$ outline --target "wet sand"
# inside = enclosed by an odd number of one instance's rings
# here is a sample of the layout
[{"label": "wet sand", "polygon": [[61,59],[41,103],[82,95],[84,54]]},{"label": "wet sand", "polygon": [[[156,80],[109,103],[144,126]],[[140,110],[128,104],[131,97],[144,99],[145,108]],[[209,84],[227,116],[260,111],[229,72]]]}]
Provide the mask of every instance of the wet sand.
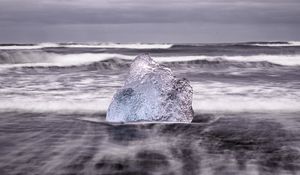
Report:
[{"label": "wet sand", "polygon": [[142,124],[113,124],[102,121],[98,122],[93,122],[79,119],[85,117],[104,120],[104,116],[99,117],[100,114],[89,115],[22,113],[9,112],[0,114],[0,175],[34,174],[38,175],[45,174],[57,175],[102,174],[120,175],[131,174],[164,174],[168,175],[185,174],[214,174],[257,174],[261,175],[270,174],[290,174],[295,175],[300,173],[300,121],[297,114],[292,115],[284,121],[278,121],[268,117],[262,118],[263,114],[258,114],[248,118],[245,113],[243,118],[234,115],[220,116],[209,114],[197,114],[192,124],[162,124],[158,123]]}]

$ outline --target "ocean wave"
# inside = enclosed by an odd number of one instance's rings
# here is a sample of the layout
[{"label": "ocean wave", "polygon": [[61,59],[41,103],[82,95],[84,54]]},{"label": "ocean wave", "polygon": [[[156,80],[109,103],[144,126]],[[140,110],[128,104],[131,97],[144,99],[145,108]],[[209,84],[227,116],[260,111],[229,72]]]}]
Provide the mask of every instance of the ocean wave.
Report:
[{"label": "ocean wave", "polygon": [[285,66],[296,66],[300,65],[300,55],[253,55],[251,56],[178,56],[158,57],[154,57],[154,61],[155,60],[159,62],[182,62],[200,60],[214,61],[219,60],[227,61],[246,62],[268,62],[274,64]]},{"label": "ocean wave", "polygon": [[300,41],[290,41],[288,42],[269,42],[253,43],[249,44],[255,46],[270,47],[283,47],[296,46],[300,46]]},{"label": "ocean wave", "polygon": [[193,107],[195,111],[210,112],[266,112],[300,112],[300,106],[299,99],[291,100],[293,99],[273,98],[260,98],[242,97],[236,98],[238,97],[229,97],[225,98],[221,97],[220,97],[215,98],[199,99],[193,101]]},{"label": "ocean wave", "polygon": [[41,101],[43,100],[36,100],[28,99],[24,98],[24,99],[5,100],[0,100],[0,111],[3,112],[20,111],[35,112],[48,113],[46,112],[65,113],[94,113],[105,112],[109,104],[109,100],[105,100],[91,101],[93,100],[87,101],[65,101],[61,100],[57,101],[49,100]]},{"label": "ocean wave", "polygon": [[152,44],[134,43],[130,44],[110,43],[89,43],[85,44],[75,43],[42,43],[38,44],[16,44],[0,45],[0,50],[29,50],[34,49],[53,48],[61,47],[66,48],[94,48],[113,49],[168,49],[172,47],[174,45],[170,44]]},{"label": "ocean wave", "polygon": [[28,50],[39,49],[53,47],[60,47],[60,45],[55,43],[42,43],[35,45],[27,44],[21,45],[23,44],[14,44],[4,45],[0,45],[0,50]]},{"label": "ocean wave", "polygon": [[296,89],[291,89],[289,84],[285,85],[279,83],[259,84],[249,84],[237,83],[207,82],[203,83],[197,82],[192,82],[193,92],[194,90],[193,108],[198,111],[209,112],[277,112],[300,112],[300,92]]},{"label": "ocean wave", "polygon": [[[193,107],[196,112],[228,113],[251,112],[300,112],[300,104],[298,99],[291,99],[279,97],[268,98],[266,97],[259,98],[251,97],[243,97],[225,96],[213,98],[208,97],[204,96],[200,98],[196,95],[193,100]],[[100,101],[89,101],[91,102],[77,100],[73,101],[62,101],[64,100],[56,101],[47,100],[43,101],[36,101],[31,99],[23,100],[11,100],[0,101],[0,112],[21,111],[35,112],[39,112],[44,113],[44,112],[67,113],[96,113],[100,112],[104,113],[108,107],[111,99],[107,99]]]},{"label": "ocean wave", "polygon": [[[70,71],[96,71],[94,70],[111,71],[113,70],[118,71],[123,70],[127,71],[129,69],[131,62],[127,60],[111,58],[106,60],[82,65],[64,66],[57,66],[46,64],[35,64],[34,66],[30,64],[24,64],[16,66],[10,67],[10,68],[14,69],[30,71],[42,71],[46,70],[57,71],[61,71],[65,70]],[[266,62],[253,62],[249,63],[221,61],[221,60],[212,61],[204,60],[194,60],[196,61],[180,62],[173,62],[161,63],[165,66],[169,67],[175,71],[187,68],[206,68],[211,69],[236,68],[270,68],[280,67],[282,66]],[[2,71],[6,71],[2,69]]]},{"label": "ocean wave", "polygon": [[249,62],[262,62],[266,61],[267,62],[284,66],[299,66],[300,64],[300,55],[253,55],[251,56],[227,56],[221,57],[224,59],[230,61]]},{"label": "ocean wave", "polygon": [[186,48],[209,47],[213,47],[217,46],[221,48],[221,47],[242,46],[247,47],[251,46],[272,47],[286,47],[293,46],[295,47],[300,46],[300,41],[290,41],[288,42],[252,42],[240,43],[208,44],[201,43],[191,44],[172,44],[166,43],[162,44],[154,43],[50,43],[28,44],[0,44],[0,50],[34,50],[48,48],[80,48],[85,49],[83,48],[92,49],[135,49],[140,50],[161,49],[167,49]]},{"label": "ocean wave", "polygon": [[90,53],[72,54],[65,54],[67,55],[61,54],[49,53],[40,51],[36,52],[29,52],[25,51],[27,52],[4,52],[0,53],[0,67],[9,67],[7,68],[16,67],[46,67],[55,66],[62,67],[79,65],[83,65],[90,64],[90,63],[102,61],[113,58],[119,58],[124,60],[127,59],[132,59],[132,57],[131,56],[116,54],[94,54]]},{"label": "ocean wave", "polygon": [[[49,53],[40,51],[36,52],[24,51],[22,52],[0,52],[0,68],[32,68],[55,67],[59,68],[70,67],[82,67],[80,66],[93,67],[99,69],[116,69],[130,66],[130,60],[134,60],[135,56],[118,54],[94,53],[68,54],[63,54]],[[230,67],[237,67],[244,68],[288,66],[300,66],[300,55],[254,55],[252,56],[168,56],[152,57],[157,61],[171,67],[182,66],[189,66],[193,65],[201,67],[209,66]]]},{"label": "ocean wave", "polygon": [[144,44],[140,43],[128,44],[107,43],[101,43],[99,44],[61,44],[62,47],[73,48],[97,48],[120,49],[168,49],[172,47],[172,44]]}]

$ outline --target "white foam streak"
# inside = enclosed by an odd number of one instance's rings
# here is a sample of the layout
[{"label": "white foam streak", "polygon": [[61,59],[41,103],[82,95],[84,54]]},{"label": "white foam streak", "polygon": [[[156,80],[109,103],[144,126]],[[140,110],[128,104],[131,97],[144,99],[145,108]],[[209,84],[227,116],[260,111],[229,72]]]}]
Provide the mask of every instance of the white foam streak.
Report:
[{"label": "white foam streak", "polygon": [[281,47],[296,46],[300,46],[300,41],[291,41],[287,43],[275,43],[259,44],[252,44],[250,45],[256,46],[271,47]]},{"label": "white foam streak", "polygon": [[36,49],[40,49],[50,47],[61,47],[58,44],[54,43],[41,43],[37,45],[16,45],[4,46],[0,46],[0,50],[25,50]]},{"label": "white foam streak", "polygon": [[212,61],[222,59],[230,61],[247,62],[258,62],[265,61],[276,64],[289,66],[293,66],[300,65],[300,55],[254,55],[252,56],[184,56],[158,57],[154,57],[155,62],[156,61],[163,62],[185,61],[201,60],[205,60]]},{"label": "white foam streak", "polygon": [[252,56],[225,56],[221,58],[223,58],[230,61],[250,62],[256,62],[265,61],[276,64],[288,66],[293,66],[300,65],[300,55],[254,55]]},{"label": "white foam streak", "polygon": [[122,55],[116,54],[95,54],[85,53],[83,54],[78,54],[60,55],[56,55],[51,61],[52,64],[57,64],[58,66],[79,65],[84,64],[88,64],[94,62],[103,61],[112,58],[118,58],[127,59],[131,59],[131,56]]},{"label": "white foam streak", "polygon": [[[246,112],[300,112],[300,102],[297,100],[278,98],[262,98],[244,97],[240,97],[220,96],[215,98],[199,98],[195,97],[193,100],[193,107],[195,111],[206,112],[221,112],[225,113]],[[110,103],[110,99],[86,102],[87,101],[62,101],[64,100],[56,101],[36,101],[27,99],[29,100],[14,100],[0,101],[0,111],[3,112],[16,111],[39,112],[71,113],[97,113],[106,111]]]},{"label": "white foam streak", "polygon": [[[91,53],[75,54],[62,55],[58,54],[51,53],[47,54],[35,54],[37,55],[32,54],[28,55],[33,59],[28,62],[30,63],[10,64],[4,64],[0,65],[0,68],[4,68],[25,67],[42,67],[57,66],[61,67],[70,66],[84,65],[89,64],[95,62],[102,61],[113,58],[129,59],[133,58],[130,56],[115,54],[89,54]],[[42,57],[43,59],[40,58]]]},{"label": "white foam streak", "polygon": [[[232,83],[206,82],[199,83],[193,82],[192,86],[194,90],[193,101],[193,107],[195,111],[206,112],[236,113],[243,112],[300,112],[300,92],[296,89],[290,89],[289,85],[275,84],[249,85]],[[110,104],[112,93],[111,89],[107,94],[105,90],[99,94],[79,93],[76,95],[72,94],[66,95],[63,98],[55,96],[60,94],[55,90],[54,93],[48,92],[42,95],[32,93],[35,98],[26,97],[4,98],[0,99],[0,111],[16,111],[39,112],[71,113],[92,113],[105,112]],[[7,94],[10,91],[15,92],[15,89],[11,89],[7,92],[1,91],[2,94]],[[65,91],[61,94],[67,94]],[[95,98],[102,96],[101,98]]]},{"label": "white foam streak", "polygon": [[122,44],[110,43],[108,44],[94,44],[96,45],[82,44],[66,45],[62,45],[63,47],[74,48],[104,48],[120,49],[124,48],[125,49],[167,49],[172,47],[172,44],[143,44],[139,43],[133,44]]},{"label": "white foam streak", "polygon": [[66,113],[94,113],[105,112],[109,104],[109,100],[88,101],[90,102],[82,101],[64,101],[62,100],[58,101],[44,100],[46,101],[27,99],[20,99],[16,100],[7,100],[5,101],[1,100],[0,103],[0,111],[2,112],[17,111],[38,112],[45,112]]},{"label": "white foam streak", "polygon": [[47,43],[39,43],[41,44],[33,45],[16,45],[0,46],[0,50],[23,50],[38,49],[54,47],[76,48],[94,48],[113,49],[159,49],[167,49],[172,47],[172,44],[144,44],[140,43],[130,44],[126,44],[108,43],[104,43],[96,44],[98,43],[92,44],[65,44]]},{"label": "white foam streak", "polygon": [[268,98],[234,97],[215,97],[217,98],[197,99],[193,100],[193,107],[195,111],[208,112],[230,112],[228,113],[235,112],[300,112],[300,102],[296,100],[277,98]]},{"label": "white foam streak", "polygon": [[291,85],[285,85],[273,83],[267,84],[257,84],[249,85],[233,83],[207,82],[203,83],[192,83],[194,91],[193,107],[196,111],[209,112],[300,112],[300,93],[298,90],[294,90],[289,87]]}]

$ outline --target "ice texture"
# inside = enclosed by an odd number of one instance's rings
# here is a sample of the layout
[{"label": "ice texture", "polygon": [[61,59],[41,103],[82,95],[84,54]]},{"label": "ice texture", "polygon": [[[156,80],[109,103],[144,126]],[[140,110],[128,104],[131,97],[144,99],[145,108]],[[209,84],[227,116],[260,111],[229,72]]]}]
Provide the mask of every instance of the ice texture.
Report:
[{"label": "ice texture", "polygon": [[130,67],[129,75],[128,76],[123,87],[117,90],[107,111],[106,120],[110,122],[136,122],[140,121],[155,122],[191,122],[193,118],[192,100],[193,90],[187,79],[176,79],[171,70],[164,66],[160,65],[156,62],[147,54],[143,54],[136,57]]}]

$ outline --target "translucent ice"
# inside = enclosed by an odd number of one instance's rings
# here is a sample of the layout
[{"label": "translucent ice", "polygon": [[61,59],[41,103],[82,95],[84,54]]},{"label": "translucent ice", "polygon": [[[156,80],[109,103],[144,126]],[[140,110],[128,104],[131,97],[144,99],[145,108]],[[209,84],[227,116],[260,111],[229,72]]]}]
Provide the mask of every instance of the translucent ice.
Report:
[{"label": "translucent ice", "polygon": [[136,57],[131,65],[129,74],[123,87],[117,91],[113,98],[111,103],[107,112],[106,120],[112,122],[127,122],[148,121],[157,122],[155,121],[166,122],[191,122],[193,117],[192,100],[193,90],[189,83],[186,79],[176,79],[169,68],[160,65],[149,57],[151,56],[143,54]]}]

